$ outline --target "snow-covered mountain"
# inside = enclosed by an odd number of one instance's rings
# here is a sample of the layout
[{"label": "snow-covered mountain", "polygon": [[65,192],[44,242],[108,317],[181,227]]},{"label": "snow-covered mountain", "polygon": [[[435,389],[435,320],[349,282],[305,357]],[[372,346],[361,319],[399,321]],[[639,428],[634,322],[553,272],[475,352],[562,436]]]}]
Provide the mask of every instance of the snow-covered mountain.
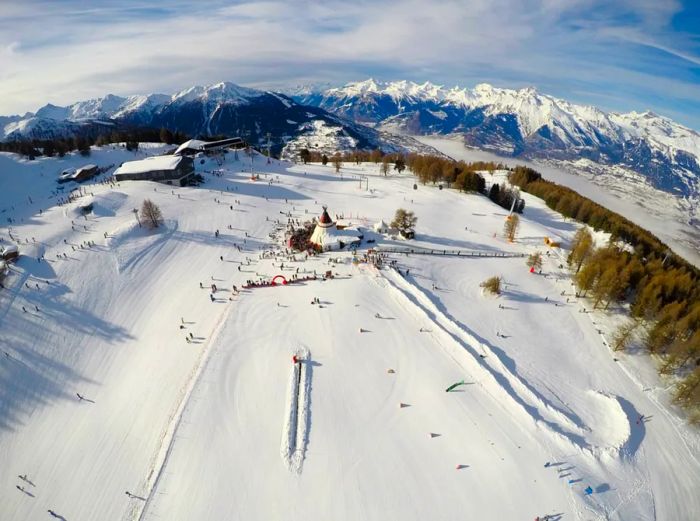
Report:
[{"label": "snow-covered mountain", "polygon": [[[301,105],[285,94],[242,87],[227,81],[207,86],[194,86],[171,95],[155,94],[124,97],[112,95],[80,102],[64,107],[48,104],[33,114],[0,118],[0,140],[51,139],[98,131],[107,124],[106,130],[137,127],[166,128],[193,136],[220,135],[240,135],[255,143],[265,143],[268,132],[273,138],[273,151],[279,151],[287,144],[290,151],[303,143],[323,151],[332,144],[344,144],[352,148],[381,148],[395,150],[410,148],[412,143],[419,149],[426,147],[409,139],[394,137],[331,113],[319,107]],[[324,141],[323,136],[335,135],[334,141]]]},{"label": "snow-covered mountain", "polygon": [[370,79],[336,88],[296,95],[296,101],[317,106],[359,122],[395,132],[413,134],[463,134],[466,144],[506,155],[540,159],[589,159],[604,165],[620,165],[643,173],[655,187],[680,195],[698,194],[700,181],[700,133],[651,112],[607,113],[593,106],[579,105],[541,93],[531,87],[518,90],[497,88],[487,84],[481,84],[472,89],[458,87],[448,88],[427,82],[420,84],[408,81],[380,82]]}]

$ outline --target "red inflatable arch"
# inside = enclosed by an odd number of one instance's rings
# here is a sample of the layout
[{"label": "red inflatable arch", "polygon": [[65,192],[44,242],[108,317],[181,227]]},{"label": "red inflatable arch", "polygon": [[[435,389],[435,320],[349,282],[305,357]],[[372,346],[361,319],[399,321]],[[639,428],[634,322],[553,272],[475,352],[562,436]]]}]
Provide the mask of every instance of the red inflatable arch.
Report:
[{"label": "red inflatable arch", "polygon": [[277,279],[282,279],[282,285],[286,285],[288,283],[286,278],[282,275],[277,275],[272,279],[271,284],[272,286],[276,286],[277,284]]}]

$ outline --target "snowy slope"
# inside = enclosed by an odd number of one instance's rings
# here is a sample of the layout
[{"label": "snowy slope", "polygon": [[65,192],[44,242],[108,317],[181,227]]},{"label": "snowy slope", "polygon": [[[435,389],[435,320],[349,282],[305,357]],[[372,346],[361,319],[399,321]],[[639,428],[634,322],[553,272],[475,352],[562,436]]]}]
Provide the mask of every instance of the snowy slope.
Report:
[{"label": "snowy slope", "polygon": [[[0,154],[0,216],[16,220],[0,236],[20,238],[23,255],[0,293],[0,412],[0,519],[42,519],[49,508],[66,519],[407,519],[528,519],[549,514],[560,520],[693,520],[699,510],[700,437],[668,402],[666,384],[657,380],[647,358],[621,354],[617,363],[605,343],[616,318],[580,311],[590,304],[575,300],[557,257],[547,257],[542,276],[528,274],[523,258],[390,255],[404,274],[353,263],[348,252],[305,259],[286,256],[278,233],[289,217],[304,220],[319,214],[322,206],[365,228],[405,206],[418,215],[415,242],[396,241],[365,231],[373,246],[526,254],[541,248],[543,235],[568,242],[577,229],[529,196],[518,241],[511,245],[501,239],[504,211],[483,197],[422,186],[414,191],[412,176],[381,176],[376,165],[344,166],[342,179],[330,167],[252,160],[260,181],[249,180],[249,157],[196,165],[207,181],[199,188],[176,188],[145,182],[83,184],[85,195],[74,203],[57,207],[55,175],[67,166],[79,166],[80,156],[27,162]],[[280,451],[289,430],[291,356],[309,352],[300,373],[295,448],[288,461]],[[331,280],[230,292],[252,278],[320,274],[328,269],[338,275]],[[147,197],[160,205],[166,223],[155,233],[139,228],[132,211]],[[118,147],[93,150],[90,161],[105,166],[122,162],[132,154]],[[508,287],[499,299],[483,296],[478,283],[492,275],[502,275]],[[95,213],[81,219],[76,206],[92,200]],[[465,381],[456,393],[444,393],[448,384]],[[359,188],[359,175],[369,177],[369,191]],[[212,303],[208,285],[218,286]]]},{"label": "snowy slope", "polygon": [[510,161],[494,154],[465,147],[461,139],[432,136],[424,136],[417,139],[456,160],[505,162],[506,166],[513,167],[521,163],[541,172],[546,179],[571,188],[586,197],[616,212],[653,233],[678,254],[694,265],[700,266],[700,197],[679,198],[651,186],[647,179],[631,170],[620,167],[603,167],[593,162],[581,159],[574,161],[531,161],[519,159]]}]

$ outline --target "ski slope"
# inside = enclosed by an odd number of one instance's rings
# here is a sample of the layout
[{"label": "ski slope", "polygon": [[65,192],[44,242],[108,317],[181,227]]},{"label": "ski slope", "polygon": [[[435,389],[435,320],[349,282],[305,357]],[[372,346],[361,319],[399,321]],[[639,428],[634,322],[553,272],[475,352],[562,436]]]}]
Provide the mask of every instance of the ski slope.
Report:
[{"label": "ski slope", "polygon": [[[591,305],[575,298],[556,251],[547,256],[542,274],[529,274],[523,258],[389,254],[397,269],[352,262],[350,253],[332,252],[309,258],[286,256],[280,232],[289,218],[304,220],[320,215],[322,203],[349,222],[367,227],[404,206],[419,217],[415,241],[397,241],[366,231],[375,246],[527,254],[541,249],[544,235],[567,243],[577,228],[529,196],[516,243],[501,239],[505,212],[485,198],[421,185],[414,191],[411,176],[379,176],[377,165],[346,165],[338,176],[328,167],[252,160],[260,180],[250,180],[250,158],[228,155],[224,164],[196,163],[207,182],[198,188],[175,188],[150,182],[86,183],[77,202],[58,206],[54,178],[62,169],[87,162],[76,156],[27,162],[0,154],[0,237],[19,237],[22,256],[0,292],[0,483],[0,519],[50,519],[49,509],[66,520],[313,519],[530,519],[547,514],[558,520],[693,520],[699,514],[700,439],[668,402],[667,382],[658,381],[647,357],[612,353],[605,343],[618,317],[582,311]],[[133,211],[146,197],[159,204],[166,222],[157,232],[138,227]],[[335,278],[231,292],[252,279],[320,275],[331,269]],[[88,161],[107,168],[135,156],[120,147],[94,149]],[[499,298],[483,295],[478,283],[495,274],[503,277],[507,287]],[[77,207],[91,200],[95,210],[84,220]],[[359,175],[368,176],[370,190],[360,189]],[[456,392],[445,393],[447,386],[463,380]],[[162,150],[153,145],[138,156]]]}]

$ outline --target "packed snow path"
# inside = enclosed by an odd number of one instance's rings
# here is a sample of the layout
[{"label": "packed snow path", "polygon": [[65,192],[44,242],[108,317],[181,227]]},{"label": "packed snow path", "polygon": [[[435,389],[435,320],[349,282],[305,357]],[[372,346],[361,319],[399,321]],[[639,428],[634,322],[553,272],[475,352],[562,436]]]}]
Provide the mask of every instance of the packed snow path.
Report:
[{"label": "packed snow path", "polygon": [[[23,162],[0,153],[0,213],[13,219],[11,234],[20,239],[23,255],[0,292],[0,469],[0,519],[46,518],[48,508],[70,521],[100,519],[449,519],[465,517],[525,519],[559,513],[562,519],[694,520],[700,508],[697,432],[684,425],[647,358],[614,353],[604,344],[612,323],[604,315],[581,312],[587,304],[574,298],[559,257],[547,257],[542,275],[530,275],[522,258],[461,258],[442,255],[395,255],[403,274],[351,266],[349,254],[331,253],[304,262],[280,256],[280,233],[289,218],[305,220],[319,214],[320,205],[368,227],[400,206],[415,211],[419,220],[412,248],[528,254],[541,248],[544,235],[566,243],[576,228],[529,196],[518,239],[513,245],[500,238],[505,212],[486,199],[423,186],[412,190],[413,178],[377,175],[377,165],[343,166],[342,179],[329,167],[254,163],[263,175],[254,183],[245,172],[250,162],[229,160],[200,188],[172,188],[150,183],[88,184],[78,202],[56,207],[55,172],[85,162],[79,156]],[[307,385],[299,386],[296,428],[287,428],[291,355],[300,345],[314,355],[306,360]],[[260,277],[322,274],[328,269],[340,275],[333,280],[231,292]],[[166,223],[157,233],[138,228],[132,209],[151,197],[162,209]],[[106,166],[134,157],[121,148],[94,149],[90,161]],[[480,282],[493,275],[503,275],[506,289],[498,299],[481,295]],[[366,232],[382,248],[404,248],[407,244]],[[85,220],[76,207],[90,197],[95,209]],[[354,174],[369,177],[371,191],[359,190]],[[460,392],[444,393],[447,385],[463,380]],[[284,453],[284,440],[294,440],[295,451]],[[207,162],[197,166],[207,173],[219,166]]]}]

